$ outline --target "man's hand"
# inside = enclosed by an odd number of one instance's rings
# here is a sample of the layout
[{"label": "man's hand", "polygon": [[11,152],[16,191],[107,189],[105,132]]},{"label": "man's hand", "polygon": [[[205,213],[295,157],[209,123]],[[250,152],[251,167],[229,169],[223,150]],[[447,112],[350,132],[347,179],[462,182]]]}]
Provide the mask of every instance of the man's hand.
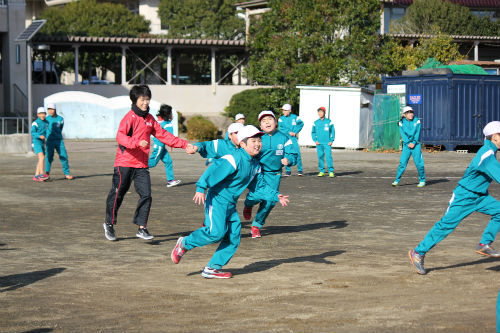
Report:
[{"label": "man's hand", "polygon": [[289,135],[293,137],[294,137],[297,135],[293,132],[289,132]]},{"label": "man's hand", "polygon": [[188,144],[185,149],[186,153],[189,154],[193,154],[197,152],[198,148],[198,147],[191,144]]},{"label": "man's hand", "polygon": [[193,198],[193,201],[197,204],[199,205],[204,204],[205,200],[205,195],[204,193],[196,192]]},{"label": "man's hand", "polygon": [[289,164],[289,160],[286,158],[285,158],[281,159],[281,161],[282,165],[287,166]]},{"label": "man's hand", "polygon": [[149,142],[145,140],[141,140],[139,143],[139,145],[143,148],[147,147],[149,144]]},{"label": "man's hand", "polygon": [[278,196],[280,204],[283,206],[288,206],[288,204],[290,200],[288,199],[289,197],[290,196],[286,195],[279,194]]},{"label": "man's hand", "polygon": [[408,146],[411,150],[412,149],[415,147],[415,144],[413,143],[409,143]]}]

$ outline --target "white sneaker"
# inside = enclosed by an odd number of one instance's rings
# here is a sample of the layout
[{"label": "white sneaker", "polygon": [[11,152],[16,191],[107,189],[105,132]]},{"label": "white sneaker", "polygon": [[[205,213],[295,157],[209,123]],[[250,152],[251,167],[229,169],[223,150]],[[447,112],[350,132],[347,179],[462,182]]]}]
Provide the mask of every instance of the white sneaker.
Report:
[{"label": "white sneaker", "polygon": [[419,187],[423,187],[427,184],[424,182],[418,182],[420,183],[416,186]]},{"label": "white sneaker", "polygon": [[394,181],[391,185],[395,187],[398,186],[399,182]]},{"label": "white sneaker", "polygon": [[166,186],[168,187],[166,188],[176,186],[180,184],[181,182],[181,180],[170,180],[172,181],[168,181]]}]

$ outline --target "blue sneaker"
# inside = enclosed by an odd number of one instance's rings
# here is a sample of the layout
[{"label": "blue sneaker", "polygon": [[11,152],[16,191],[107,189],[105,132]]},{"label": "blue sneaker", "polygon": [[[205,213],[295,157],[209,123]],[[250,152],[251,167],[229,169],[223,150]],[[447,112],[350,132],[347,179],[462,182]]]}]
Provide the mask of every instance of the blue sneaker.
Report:
[{"label": "blue sneaker", "polygon": [[417,273],[421,275],[425,275],[427,273],[424,267],[424,260],[425,256],[418,253],[413,249],[409,251],[409,257],[411,261],[413,267]]}]

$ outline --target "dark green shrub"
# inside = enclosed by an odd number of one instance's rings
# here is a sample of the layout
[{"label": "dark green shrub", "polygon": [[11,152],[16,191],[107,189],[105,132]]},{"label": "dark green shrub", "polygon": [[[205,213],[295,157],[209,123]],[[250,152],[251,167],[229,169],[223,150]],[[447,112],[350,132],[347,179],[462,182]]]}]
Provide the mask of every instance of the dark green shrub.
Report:
[{"label": "dark green shrub", "polygon": [[186,119],[180,111],[176,111],[178,116],[178,129],[179,133],[186,133],[187,129],[185,124],[184,123]]},{"label": "dark green shrub", "polygon": [[191,118],[187,121],[187,130],[188,140],[192,140],[205,141],[212,140],[217,138],[218,130],[216,126],[209,120],[203,117],[198,115]]},{"label": "dark green shrub", "polygon": [[232,96],[228,106],[225,109],[224,115],[232,119],[233,119],[236,114],[241,113],[245,115],[246,125],[252,124],[258,127],[258,122],[257,118],[259,113],[264,110],[270,110],[275,112],[278,119],[282,115],[281,108],[283,104],[288,103],[292,105],[293,114],[294,113],[298,114],[299,98],[299,94],[298,89],[268,88],[258,88],[243,91]]}]

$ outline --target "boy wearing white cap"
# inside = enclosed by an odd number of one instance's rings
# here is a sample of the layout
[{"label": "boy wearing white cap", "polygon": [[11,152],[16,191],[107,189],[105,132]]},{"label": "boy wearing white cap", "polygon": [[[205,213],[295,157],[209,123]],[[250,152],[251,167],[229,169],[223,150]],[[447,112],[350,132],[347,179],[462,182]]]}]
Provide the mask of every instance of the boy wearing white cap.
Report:
[{"label": "boy wearing white cap", "polygon": [[56,113],[56,105],[50,102],[47,106],[48,115],[46,118],[48,125],[46,139],[46,147],[45,172],[48,176],[51,170],[51,166],[54,156],[54,149],[58,153],[66,179],[71,180],[74,178],[70,174],[68,158],[67,152],[64,145],[62,133],[64,125],[64,118]]},{"label": "boy wearing white cap", "polygon": [[424,239],[416,248],[409,251],[409,255],[412,265],[418,274],[427,274],[424,265],[424,258],[427,252],[436,245],[455,229],[462,220],[475,211],[492,216],[476,249],[477,254],[493,257],[500,257],[500,253],[494,249],[491,245],[500,229],[500,202],[488,194],[488,188],[493,180],[500,184],[500,164],[496,158],[496,153],[500,146],[500,122],[495,121],[487,124],[483,131],[485,138],[484,144],[479,150],[469,165],[454,191],[445,214],[433,227],[427,234]]},{"label": "boy wearing white cap", "polygon": [[419,118],[414,116],[414,111],[411,106],[405,106],[403,109],[403,116],[399,124],[400,133],[403,143],[403,147],[400,159],[400,163],[397,172],[397,176],[391,186],[398,186],[398,185],[410,158],[412,156],[419,175],[419,183],[416,187],[424,187],[426,181],[424,163],[423,155],[421,151],[420,135],[421,125]]},{"label": "boy wearing white cap", "polygon": [[282,170],[283,166],[296,164],[297,154],[292,142],[289,137],[276,129],[277,122],[273,112],[267,110],[261,112],[258,117],[261,129],[266,133],[262,137],[262,148],[261,153],[258,157],[262,166],[262,171],[257,177],[258,184],[254,189],[249,191],[244,204],[243,215],[246,220],[250,220],[253,206],[259,204],[259,208],[251,227],[252,238],[261,238],[260,230],[264,225],[267,217],[275,205],[275,201],[268,194],[264,189],[267,183],[273,190],[278,191],[280,185]]},{"label": "boy wearing white cap", "polygon": [[218,139],[214,140],[195,143],[196,150],[203,158],[207,158],[207,165],[212,162],[213,158],[219,158],[227,154],[229,154],[239,147],[238,139],[237,135],[239,130],[245,127],[242,123],[232,123],[228,128],[227,132],[228,138],[226,139]]},{"label": "boy wearing white cap", "polygon": [[244,114],[238,113],[240,114],[236,114],[235,118],[235,122],[238,123],[240,123],[244,125],[245,123],[245,118]]},{"label": "boy wearing white cap", "polygon": [[[302,177],[303,173],[303,168],[301,158],[300,150],[297,139],[297,136],[302,129],[304,125],[303,121],[295,114],[292,114],[292,106],[289,104],[284,104],[282,107],[283,116],[280,117],[278,121],[279,126],[279,130],[290,137],[297,153],[297,175]],[[291,167],[288,165],[285,167],[286,171],[284,176],[291,176]]]},{"label": "boy wearing white cap", "polygon": [[39,107],[37,110],[37,118],[32,124],[31,130],[32,142],[32,146],[34,151],[38,158],[35,175],[33,177],[33,181],[38,182],[44,181],[49,178],[44,172],[45,146],[46,133],[48,125],[46,118],[46,113],[44,107]]},{"label": "boy wearing white cap", "polygon": [[[261,150],[262,144],[261,137],[264,133],[249,125],[240,130],[237,135],[240,148],[216,160],[203,174],[198,181],[195,195],[193,199],[197,204],[205,204],[205,218],[203,226],[186,237],[179,238],[171,254],[171,259],[177,265],[185,253],[190,250],[220,241],[218,248],[201,274],[204,278],[229,278],[233,275],[229,272],[224,272],[220,269],[229,262],[239,246],[241,235],[241,223],[236,208],[237,201],[242,192],[248,187],[253,188],[258,185],[254,179],[261,169],[257,156]],[[284,207],[289,203],[288,197],[269,188],[263,189],[268,192],[275,202],[280,202]]]}]

